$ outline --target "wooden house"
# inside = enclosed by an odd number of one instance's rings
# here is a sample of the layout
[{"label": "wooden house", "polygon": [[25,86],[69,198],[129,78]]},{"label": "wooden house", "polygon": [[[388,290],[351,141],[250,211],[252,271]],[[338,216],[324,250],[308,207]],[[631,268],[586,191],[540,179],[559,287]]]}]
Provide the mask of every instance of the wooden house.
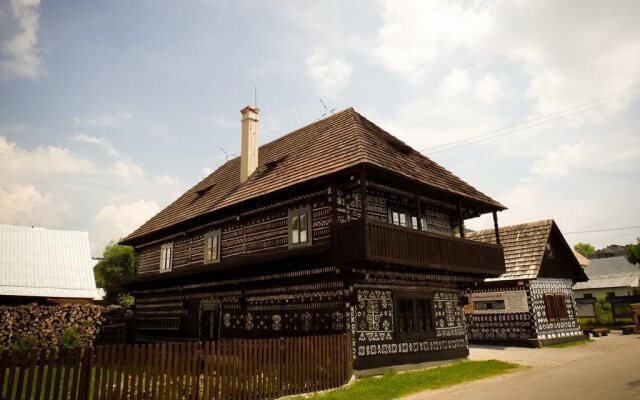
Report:
[{"label": "wooden house", "polygon": [[[489,278],[483,283],[473,287],[469,294],[469,300],[465,310],[469,340],[477,342],[540,346],[547,344],[583,339],[583,335],[577,320],[575,296],[572,287],[574,283],[588,280],[585,273],[553,219],[535,222],[503,227],[499,228],[499,239],[504,248],[506,272],[497,278]],[[493,229],[468,233],[470,239],[490,244],[495,241]]]},{"label": "wooden house", "polygon": [[136,298],[136,339],[142,341],[171,340],[214,340],[220,338],[258,338],[351,332],[353,341],[354,365],[356,369],[464,357],[468,354],[460,296],[470,284],[505,273],[502,246],[455,237],[454,227],[463,226],[465,219],[500,210],[504,207],[349,108],[303,127],[258,148],[258,108],[248,107],[242,110],[242,155],[224,164],[123,240],[122,244],[133,245],[140,259],[136,278],[129,284]]}]

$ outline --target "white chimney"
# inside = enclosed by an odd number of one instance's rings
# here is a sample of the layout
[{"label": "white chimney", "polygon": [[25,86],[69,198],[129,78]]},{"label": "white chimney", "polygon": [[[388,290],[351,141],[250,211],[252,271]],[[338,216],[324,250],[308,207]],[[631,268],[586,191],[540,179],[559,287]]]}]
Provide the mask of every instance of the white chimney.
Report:
[{"label": "white chimney", "polygon": [[241,174],[240,179],[241,183],[246,182],[256,169],[258,164],[258,115],[260,110],[254,106],[248,106],[241,110],[242,120],[242,133],[241,156]]}]

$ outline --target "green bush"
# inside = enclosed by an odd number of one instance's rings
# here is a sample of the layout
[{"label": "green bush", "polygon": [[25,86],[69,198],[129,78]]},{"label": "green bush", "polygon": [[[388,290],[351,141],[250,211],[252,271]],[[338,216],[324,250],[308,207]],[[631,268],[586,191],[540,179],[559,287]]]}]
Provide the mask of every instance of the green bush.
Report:
[{"label": "green bush", "polygon": [[17,334],[15,341],[12,342],[9,347],[12,350],[19,350],[32,349],[37,348],[39,344],[39,340],[35,335],[25,334]]},{"label": "green bush", "polygon": [[59,340],[59,346],[62,347],[69,348],[82,347],[84,346],[84,342],[81,335],[72,327],[68,327],[63,330],[60,335]]},{"label": "green bush", "polygon": [[120,294],[117,299],[117,304],[125,309],[131,309],[131,308],[134,304],[135,300],[134,296],[133,296],[129,294]]},{"label": "green bush", "polygon": [[599,323],[599,325],[613,325],[613,316],[611,308],[611,304],[606,302],[606,294],[601,296],[597,297],[597,302],[595,303],[596,309],[597,320]]}]

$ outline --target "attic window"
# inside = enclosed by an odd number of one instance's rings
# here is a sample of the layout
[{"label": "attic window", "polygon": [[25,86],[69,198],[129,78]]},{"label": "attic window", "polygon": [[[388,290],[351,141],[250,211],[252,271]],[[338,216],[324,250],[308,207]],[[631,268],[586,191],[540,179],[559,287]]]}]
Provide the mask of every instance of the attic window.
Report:
[{"label": "attic window", "polygon": [[287,155],[284,155],[274,160],[267,162],[265,165],[268,170],[270,170],[274,168],[279,164],[283,162],[287,157]]},{"label": "attic window", "polygon": [[196,192],[195,192],[198,196],[202,196],[210,191],[215,185],[216,184],[212,184],[208,186],[207,187],[196,190]]},{"label": "attic window", "polygon": [[390,135],[384,139],[392,146],[392,147],[398,151],[403,154],[408,154],[412,151],[411,147],[406,144],[400,140]]}]

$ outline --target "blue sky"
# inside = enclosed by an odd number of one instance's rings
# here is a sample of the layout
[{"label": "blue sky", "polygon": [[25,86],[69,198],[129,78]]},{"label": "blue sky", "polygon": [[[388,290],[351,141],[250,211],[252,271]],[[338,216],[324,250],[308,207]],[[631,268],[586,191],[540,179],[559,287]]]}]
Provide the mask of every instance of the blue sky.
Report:
[{"label": "blue sky", "polygon": [[[510,208],[499,216],[503,225],[551,217],[567,232],[640,225],[640,25],[640,3],[633,1],[604,2],[507,1],[366,1],[111,1],[107,2],[0,0],[0,223],[89,231],[94,255],[99,255],[105,243],[130,232],[225,160],[225,153],[237,154],[240,143],[240,109],[253,102],[257,86],[261,120],[260,142],[265,143],[324,115],[319,97],[332,109],[351,107]],[[589,241],[599,246],[633,241],[640,229],[566,235],[569,242]],[[534,127],[459,148],[435,147],[523,122]],[[586,104],[585,111],[548,122],[550,114]],[[488,218],[468,221],[471,228],[490,226]]]}]

